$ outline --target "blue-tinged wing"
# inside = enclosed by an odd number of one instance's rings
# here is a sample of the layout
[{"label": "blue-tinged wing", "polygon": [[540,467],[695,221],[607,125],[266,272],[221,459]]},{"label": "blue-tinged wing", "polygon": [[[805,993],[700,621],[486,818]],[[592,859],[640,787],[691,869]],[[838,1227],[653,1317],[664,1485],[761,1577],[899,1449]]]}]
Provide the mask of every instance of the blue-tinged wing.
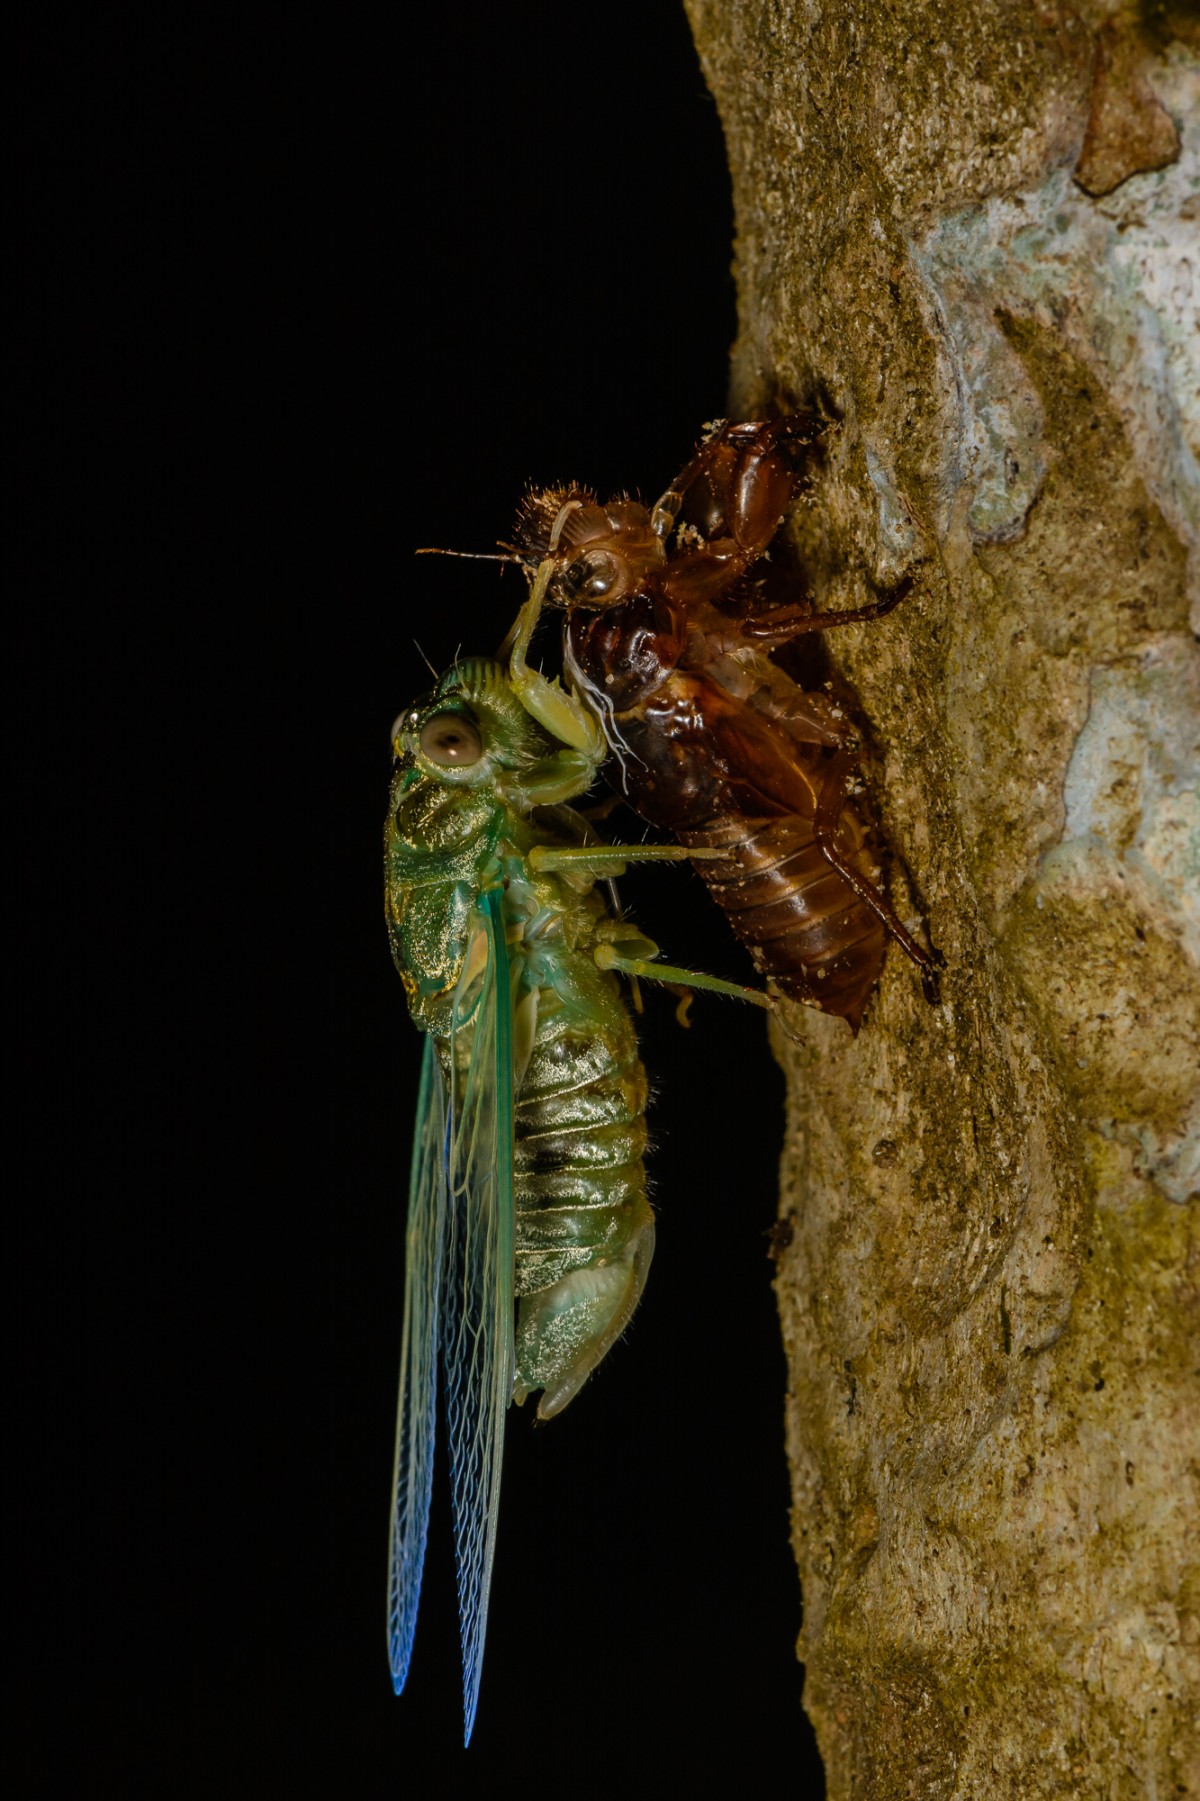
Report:
[{"label": "blue-tinged wing", "polygon": [[483,896],[456,996],[451,1041],[451,1098],[448,1152],[448,1213],[442,1314],[443,1360],[464,1676],[465,1742],[469,1742],[477,1705],[496,1532],[505,1416],[514,1383],[513,1126],[512,994],[500,890]]},{"label": "blue-tinged wing", "polygon": [[440,1323],[440,1290],[444,1281],[447,1202],[447,1128],[444,1084],[432,1036],[426,1036],[412,1163],[406,1242],[405,1298],[394,1476],[389,1578],[389,1654],[395,1692],[402,1692],[410,1662],[426,1547],[436,1420],[436,1360]]}]

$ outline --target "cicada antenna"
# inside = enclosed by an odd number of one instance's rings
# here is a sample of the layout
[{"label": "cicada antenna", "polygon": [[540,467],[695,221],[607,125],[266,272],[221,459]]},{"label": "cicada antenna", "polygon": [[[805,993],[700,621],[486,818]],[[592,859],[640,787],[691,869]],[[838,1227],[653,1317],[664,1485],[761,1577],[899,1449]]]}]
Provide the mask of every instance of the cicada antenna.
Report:
[{"label": "cicada antenna", "polygon": [[516,563],[524,567],[530,567],[534,560],[517,552],[510,546],[504,546],[502,552],[490,553],[475,553],[438,547],[420,547],[413,552],[417,555],[441,555],[471,560],[493,560],[503,564]]},{"label": "cicada antenna", "polygon": [[[539,558],[524,552],[512,545],[500,540],[500,549],[493,553],[474,553],[435,547],[420,547],[413,553],[419,555],[442,555],[477,560],[493,560],[505,565],[515,564],[524,570],[528,579],[532,579],[532,574],[539,566]],[[515,621],[497,652],[497,660],[503,662],[509,656],[516,634],[517,624]]]},{"label": "cicada antenna", "polygon": [[439,673],[419,643],[414,637],[413,642],[414,646],[434,677],[436,682],[439,678]]}]

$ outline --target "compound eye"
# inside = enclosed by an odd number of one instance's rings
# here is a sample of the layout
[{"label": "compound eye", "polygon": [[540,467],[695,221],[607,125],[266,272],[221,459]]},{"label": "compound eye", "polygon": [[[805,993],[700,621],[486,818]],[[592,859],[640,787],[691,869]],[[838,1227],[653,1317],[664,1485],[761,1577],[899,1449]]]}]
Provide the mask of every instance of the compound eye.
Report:
[{"label": "compound eye", "polygon": [[442,767],[467,767],[479,761],[483,753],[482,740],[474,722],[460,713],[447,712],[434,715],[422,727],[419,740],[421,752],[431,762]]},{"label": "compound eye", "polygon": [[596,601],[604,599],[616,585],[618,574],[617,561],[611,554],[590,552],[577,557],[569,566],[562,583],[569,598],[578,601]]},{"label": "compound eye", "polygon": [[415,729],[420,715],[414,710],[410,708],[397,715],[393,721],[389,733],[389,741],[394,743],[403,732]]}]

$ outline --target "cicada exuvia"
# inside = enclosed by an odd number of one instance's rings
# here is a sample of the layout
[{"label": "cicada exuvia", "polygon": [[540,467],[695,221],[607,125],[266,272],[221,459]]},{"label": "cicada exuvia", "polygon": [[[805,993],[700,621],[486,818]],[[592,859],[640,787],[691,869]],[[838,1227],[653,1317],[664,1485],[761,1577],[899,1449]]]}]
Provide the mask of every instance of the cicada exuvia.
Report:
[{"label": "cicada exuvia", "polygon": [[800,414],[789,419],[713,425],[692,458],[653,508],[625,498],[604,502],[581,487],[534,491],[521,509],[513,549],[532,571],[547,556],[555,563],[546,598],[566,611],[564,667],[604,721],[629,803],[651,824],[668,829],[695,853],[725,849],[725,860],[701,859],[698,869],[757,967],[782,994],[846,1018],[856,1032],[892,938],[918,966],[928,999],[936,999],[938,954],[923,947],[897,916],[881,883],[881,844],[854,791],[857,786],[857,735],[843,705],[794,681],[767,653],[807,633],[882,617],[912,588],[907,578],[864,607],[819,613],[803,600],[778,604],[769,552],[795,488],[797,454],[815,442],[818,421]]}]

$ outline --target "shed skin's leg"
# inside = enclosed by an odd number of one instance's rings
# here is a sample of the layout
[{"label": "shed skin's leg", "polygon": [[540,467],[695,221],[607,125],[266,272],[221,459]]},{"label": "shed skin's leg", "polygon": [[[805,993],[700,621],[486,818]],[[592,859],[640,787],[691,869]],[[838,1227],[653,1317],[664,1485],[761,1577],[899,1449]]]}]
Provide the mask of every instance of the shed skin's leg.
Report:
[{"label": "shed skin's leg", "polygon": [[766,647],[774,647],[784,644],[801,635],[842,625],[871,621],[887,614],[905,598],[912,588],[912,577],[905,577],[883,595],[880,600],[861,608],[821,613],[807,613],[799,608],[781,608],[757,617],[751,616],[743,622],[742,629],[745,636]]},{"label": "shed skin's leg", "polygon": [[708,477],[723,509],[727,533],[746,562],[761,553],[774,535],[781,516],[791,501],[795,483],[794,474],[777,446],[781,437],[799,435],[782,421],[772,421],[764,425],[724,425],[711,434],[656,504],[652,514],[652,528],[664,539],[674,527],[687,494],[699,477]]},{"label": "shed skin's leg", "polygon": [[668,571],[669,592],[682,603],[712,595],[727,586],[767,549],[793,497],[797,478],[778,445],[781,438],[801,435],[785,421],[771,421],[764,425],[723,425],[707,439],[655,506],[651,519],[652,529],[665,540],[675,528],[689,492],[700,479],[707,479],[715,504],[712,536],[693,549],[680,549],[670,561]]},{"label": "shed skin's leg", "polygon": [[838,852],[834,838],[853,767],[849,752],[841,751],[830,760],[814,826],[814,836],[822,855],[876,916],[921,972],[926,999],[938,1004],[937,954],[925,951],[901,923],[886,896],[877,887]]}]

